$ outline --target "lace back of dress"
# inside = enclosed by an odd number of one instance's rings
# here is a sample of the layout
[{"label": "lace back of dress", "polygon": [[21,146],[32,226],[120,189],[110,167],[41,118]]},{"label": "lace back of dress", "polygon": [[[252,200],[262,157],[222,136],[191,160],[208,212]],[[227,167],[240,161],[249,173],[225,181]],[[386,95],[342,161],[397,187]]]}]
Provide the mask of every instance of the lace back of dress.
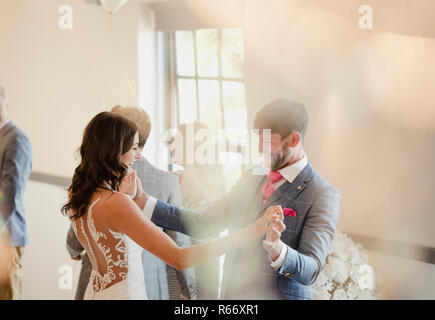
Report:
[{"label": "lace back of dress", "polygon": [[128,271],[128,261],[125,235],[114,231],[109,228],[104,218],[103,212],[99,212],[94,215],[93,210],[94,205],[101,199],[99,197],[89,206],[88,211],[84,216],[72,221],[72,224],[78,239],[85,249],[93,266],[93,271],[90,278],[94,292],[98,292],[107,288],[123,280],[127,279]]}]

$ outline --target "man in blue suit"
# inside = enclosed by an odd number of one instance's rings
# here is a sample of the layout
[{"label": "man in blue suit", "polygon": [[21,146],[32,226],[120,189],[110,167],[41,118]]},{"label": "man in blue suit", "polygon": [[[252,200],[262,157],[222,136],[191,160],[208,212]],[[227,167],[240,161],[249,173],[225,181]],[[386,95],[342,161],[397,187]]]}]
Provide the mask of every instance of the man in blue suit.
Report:
[{"label": "man in blue suit", "polygon": [[283,99],[278,99],[265,106],[255,117],[254,128],[260,130],[260,152],[263,144],[262,129],[271,129],[271,171],[266,175],[256,175],[250,170],[242,177],[228,195],[201,214],[183,210],[148,197],[143,212],[157,225],[198,237],[217,236],[220,231],[227,229],[238,229],[248,225],[262,215],[267,207],[280,204],[283,209],[285,229],[278,227],[269,229],[263,241],[259,240],[227,253],[225,260],[221,294],[221,298],[228,299],[313,299],[312,286],[323,266],[338,223],[340,196],[338,190],[319,175],[310,163],[304,150],[303,142],[308,126],[308,115],[304,106],[300,103]]},{"label": "man in blue suit", "polygon": [[6,224],[10,239],[10,244],[12,248],[12,264],[11,273],[7,284],[0,286],[0,299],[17,299],[21,298],[21,263],[24,247],[28,242],[28,233],[25,219],[24,196],[25,187],[31,173],[33,154],[30,142],[24,133],[12,123],[7,113],[8,105],[8,99],[4,89],[0,86],[0,216]]}]

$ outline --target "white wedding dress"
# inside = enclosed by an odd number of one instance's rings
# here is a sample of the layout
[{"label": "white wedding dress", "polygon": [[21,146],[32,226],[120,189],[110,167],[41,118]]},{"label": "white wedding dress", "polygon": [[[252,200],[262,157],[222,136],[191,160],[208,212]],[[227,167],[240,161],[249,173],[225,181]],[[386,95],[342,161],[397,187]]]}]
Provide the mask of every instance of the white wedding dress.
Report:
[{"label": "white wedding dress", "polygon": [[125,234],[113,231],[108,226],[102,212],[97,215],[93,214],[92,210],[94,206],[101,198],[97,198],[90,206],[86,214],[76,220],[72,220],[72,224],[78,239],[82,244],[88,254],[93,267],[91,274],[89,283],[84,296],[84,300],[143,300],[147,299],[141,254],[143,249],[132,240]]}]

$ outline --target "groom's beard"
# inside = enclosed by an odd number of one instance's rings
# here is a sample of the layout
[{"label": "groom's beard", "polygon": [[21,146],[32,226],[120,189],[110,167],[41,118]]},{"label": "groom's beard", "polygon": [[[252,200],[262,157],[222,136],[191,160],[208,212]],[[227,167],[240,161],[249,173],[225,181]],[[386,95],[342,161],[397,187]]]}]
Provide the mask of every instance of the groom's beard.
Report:
[{"label": "groom's beard", "polygon": [[271,154],[271,169],[272,171],[276,171],[286,166],[289,161],[290,161],[292,153],[293,153],[293,149],[285,145],[281,152],[277,154]]}]

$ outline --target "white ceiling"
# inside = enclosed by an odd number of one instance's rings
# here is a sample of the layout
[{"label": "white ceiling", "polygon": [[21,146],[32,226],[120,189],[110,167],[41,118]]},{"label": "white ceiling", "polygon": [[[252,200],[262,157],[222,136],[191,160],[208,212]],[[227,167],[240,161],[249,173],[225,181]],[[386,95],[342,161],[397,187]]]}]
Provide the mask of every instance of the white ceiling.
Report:
[{"label": "white ceiling", "polygon": [[361,5],[369,5],[373,8],[374,26],[373,32],[387,32],[396,33],[413,36],[435,38],[435,0],[309,0],[317,6],[333,13],[349,21],[354,25],[359,18],[358,10]]},{"label": "white ceiling", "polygon": [[[357,27],[358,21],[360,16],[358,12],[359,7],[363,5],[369,5],[373,8],[374,22],[374,27],[373,32],[386,32],[402,34],[412,36],[435,38],[435,0],[287,0],[290,1],[299,1],[303,2],[308,1],[320,8],[330,12],[349,21],[350,25]],[[159,3],[155,8],[163,8],[170,3],[175,4],[189,3],[190,5],[194,5],[195,1],[203,2],[208,1],[224,2],[222,0],[137,0],[144,3],[153,4]],[[244,0],[247,5],[250,1],[254,2],[257,0]]]}]

